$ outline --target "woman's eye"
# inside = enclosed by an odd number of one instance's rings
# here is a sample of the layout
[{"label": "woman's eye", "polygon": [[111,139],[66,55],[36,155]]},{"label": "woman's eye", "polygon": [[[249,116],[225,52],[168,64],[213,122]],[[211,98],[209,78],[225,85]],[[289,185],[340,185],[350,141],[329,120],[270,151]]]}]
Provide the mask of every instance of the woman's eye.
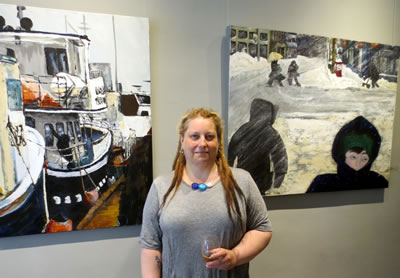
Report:
[{"label": "woman's eye", "polygon": [[195,135],[190,135],[190,137],[192,140],[196,140],[200,137],[198,135],[194,134]]},{"label": "woman's eye", "polygon": [[207,141],[211,141],[216,137],[213,135],[206,135],[205,137]]},{"label": "woman's eye", "polygon": [[356,155],[355,157],[354,155],[350,157],[353,161],[354,160],[356,159]]}]

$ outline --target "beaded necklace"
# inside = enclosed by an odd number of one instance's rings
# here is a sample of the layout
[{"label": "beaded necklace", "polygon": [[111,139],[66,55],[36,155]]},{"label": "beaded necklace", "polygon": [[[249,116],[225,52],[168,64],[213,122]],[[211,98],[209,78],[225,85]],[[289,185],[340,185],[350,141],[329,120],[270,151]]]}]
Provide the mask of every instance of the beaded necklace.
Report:
[{"label": "beaded necklace", "polygon": [[[209,188],[213,187],[217,182],[216,182],[219,178],[218,171],[216,167],[217,176],[212,181],[204,183],[193,183],[191,184],[191,188],[194,190],[198,190],[202,192],[208,189]],[[190,179],[186,171],[186,175],[189,180],[191,180]],[[213,182],[214,180],[214,184]]]}]

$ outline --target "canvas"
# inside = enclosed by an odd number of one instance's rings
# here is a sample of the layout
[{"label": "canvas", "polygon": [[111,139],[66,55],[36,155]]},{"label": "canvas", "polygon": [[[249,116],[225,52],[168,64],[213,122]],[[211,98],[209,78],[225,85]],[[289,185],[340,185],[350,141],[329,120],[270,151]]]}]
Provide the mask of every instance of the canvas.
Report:
[{"label": "canvas", "polygon": [[152,180],[150,56],[149,45],[149,20],[145,18],[78,12],[0,4],[0,119],[1,125],[0,140],[0,236],[10,236],[111,227],[141,223],[142,208]]},{"label": "canvas", "polygon": [[269,196],[329,191],[383,188],[388,187],[392,144],[392,136],[400,52],[400,47],[352,40],[277,31],[268,29],[230,26],[228,149],[228,161],[231,166],[243,168],[249,171],[259,187],[261,194]]}]

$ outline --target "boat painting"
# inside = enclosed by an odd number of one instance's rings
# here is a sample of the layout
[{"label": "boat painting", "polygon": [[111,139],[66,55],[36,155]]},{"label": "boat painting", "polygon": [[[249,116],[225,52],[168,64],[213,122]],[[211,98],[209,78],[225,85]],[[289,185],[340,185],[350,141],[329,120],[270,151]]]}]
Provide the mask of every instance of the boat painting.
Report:
[{"label": "boat painting", "polygon": [[[25,130],[33,132],[41,138],[41,144],[34,145],[42,151],[41,175],[37,179],[41,186],[36,195],[41,202],[37,204],[27,201],[29,210],[42,212],[40,220],[34,221],[38,229],[30,232],[0,232],[0,236],[21,235],[31,233],[45,233],[120,226],[141,223],[141,214],[146,195],[152,180],[151,123],[151,104],[149,57],[148,19],[139,18],[75,12],[0,4],[0,53],[4,59],[14,62],[18,78],[13,78],[19,85],[22,123]],[[29,226],[27,221],[11,217],[4,218],[0,215],[1,223],[16,223],[20,226]],[[10,125],[16,124],[12,118],[5,116]],[[9,145],[9,141],[4,141],[4,146]],[[37,151],[31,147],[30,153]]]}]

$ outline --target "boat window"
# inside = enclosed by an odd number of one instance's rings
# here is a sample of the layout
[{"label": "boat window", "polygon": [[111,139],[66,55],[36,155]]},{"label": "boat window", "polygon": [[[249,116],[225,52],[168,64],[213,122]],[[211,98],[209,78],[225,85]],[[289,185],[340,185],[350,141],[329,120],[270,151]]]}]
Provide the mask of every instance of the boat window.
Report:
[{"label": "boat window", "polygon": [[75,126],[75,130],[77,137],[78,141],[82,141],[82,136],[79,123],[80,122],[76,121],[74,122]]},{"label": "boat window", "polygon": [[139,101],[139,104],[149,104],[151,103],[151,99],[150,96],[144,95],[137,95],[139,94],[136,95]]},{"label": "boat window", "polygon": [[76,72],[77,73],[81,74],[80,59],[79,54],[79,50],[78,46],[74,45],[74,49],[75,59],[74,64]]},{"label": "boat window", "polygon": [[36,127],[35,123],[35,119],[31,117],[27,116],[25,118],[25,122],[27,126],[34,128]]},{"label": "boat window", "polygon": [[56,130],[58,135],[60,135],[60,136],[65,134],[64,125],[62,122],[57,122],[56,125]]},{"label": "boat window", "polygon": [[7,79],[6,84],[7,82],[7,88],[8,104],[8,108],[12,111],[21,111],[22,109],[22,90],[21,83],[19,80],[15,79]]},{"label": "boat window", "polygon": [[46,124],[44,125],[45,137],[45,144],[47,147],[52,146],[53,146],[54,140],[53,131],[52,133],[53,128],[52,124]]},{"label": "boat window", "polygon": [[71,143],[75,143],[75,138],[73,130],[73,126],[72,122],[67,122],[67,133],[70,138],[70,140],[73,142]]},{"label": "boat window", "polygon": [[58,57],[59,61],[58,60],[59,70],[62,72],[68,72],[67,65],[67,58],[65,50],[63,52],[59,53]]},{"label": "boat window", "polygon": [[7,52],[6,56],[10,56],[11,57],[16,58],[15,53],[15,51],[14,50],[10,48],[6,48]]},{"label": "boat window", "polygon": [[51,75],[55,75],[60,72],[64,72],[68,73],[68,61],[66,51],[65,49],[56,48],[52,48],[46,47],[45,50],[47,73]]}]

